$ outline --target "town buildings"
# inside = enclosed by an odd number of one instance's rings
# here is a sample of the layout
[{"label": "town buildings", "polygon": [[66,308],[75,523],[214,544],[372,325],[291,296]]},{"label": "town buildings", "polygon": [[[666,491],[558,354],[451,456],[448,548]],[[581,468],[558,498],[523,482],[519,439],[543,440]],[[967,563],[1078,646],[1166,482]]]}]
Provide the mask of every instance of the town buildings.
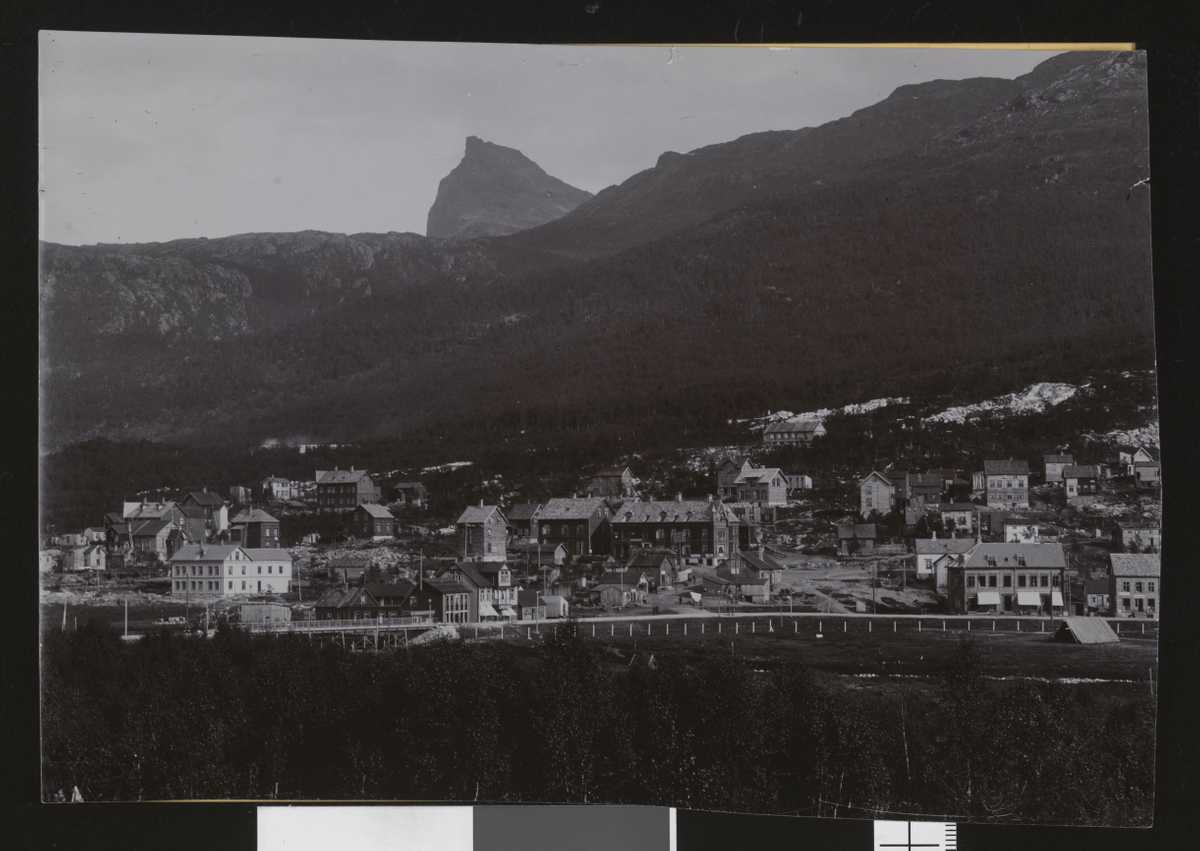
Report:
[{"label": "town buildings", "polygon": [[315,475],[318,511],[325,513],[347,513],[353,511],[357,505],[367,503],[378,503],[381,497],[379,488],[365,471],[352,467],[348,470],[316,471]]},{"label": "town buildings", "polygon": [[496,505],[485,505],[481,499],[479,506],[468,506],[456,520],[457,551],[462,560],[480,560],[490,562],[504,562],[507,558],[508,523],[505,516]]},{"label": "town buildings", "polygon": [[787,506],[788,485],[786,477],[782,470],[778,468],[755,467],[747,460],[743,464],[732,484],[733,500],[740,502],[749,502],[768,507]]},{"label": "town buildings", "polygon": [[823,423],[817,420],[802,419],[770,423],[763,429],[763,442],[766,447],[789,446],[810,446],[816,439],[826,435],[827,431]]},{"label": "town buildings", "polygon": [[68,547],[61,550],[61,568],[64,572],[84,570],[106,570],[106,549],[102,544],[88,543],[81,546]]},{"label": "town buildings", "polygon": [[422,580],[412,595],[414,609],[430,611],[433,622],[455,624],[475,622],[479,621],[478,596],[468,584],[459,576],[448,576]]},{"label": "town buildings", "polygon": [[984,471],[986,504],[990,507],[1010,509],[1029,508],[1029,469],[1027,461],[1014,459],[990,459],[984,461]]},{"label": "town buildings", "polygon": [[392,492],[394,496],[394,500],[402,505],[418,509],[427,509],[429,505],[429,495],[426,486],[418,481],[396,482],[392,487]]},{"label": "town buildings", "polygon": [[509,531],[511,538],[515,541],[536,541],[538,537],[536,518],[542,507],[542,503],[532,502],[514,503],[504,512],[509,524]]},{"label": "town buildings", "polygon": [[1063,479],[1062,474],[1064,467],[1073,466],[1075,462],[1072,453],[1047,453],[1042,456],[1044,471],[1044,482],[1049,483],[1062,483]]},{"label": "town buildings", "polygon": [[917,578],[926,578],[938,575],[938,567],[956,563],[955,557],[967,555],[978,543],[970,538],[916,538],[914,542],[915,558],[915,574]]},{"label": "town buildings", "polygon": [[369,539],[375,541],[385,540],[393,538],[395,533],[395,518],[384,506],[372,503],[366,503],[356,506],[351,516],[351,527],[355,536]]},{"label": "town buildings", "polygon": [[181,546],[171,557],[169,563],[172,594],[199,597],[226,597],[249,594],[285,594],[289,590],[292,572],[292,558],[286,550],[274,548],[253,548],[236,545],[189,543]]},{"label": "town buildings", "polygon": [[511,569],[503,562],[462,561],[449,568],[439,578],[454,580],[469,589],[475,597],[473,608],[479,619],[515,618],[518,586],[512,581]]},{"label": "town buildings", "polygon": [[645,605],[650,586],[649,578],[641,570],[619,570],[609,572],[600,576],[594,585],[589,588],[590,596],[600,605],[606,608],[618,608],[631,605]]},{"label": "town buildings", "polygon": [[737,545],[740,522],[737,516],[725,503],[712,499],[686,499],[679,494],[674,501],[644,500],[628,500],[621,504],[611,519],[613,553],[619,560],[627,560],[636,549],[649,547],[666,548],[685,558],[695,557],[713,566],[728,559],[733,547]]},{"label": "town buildings", "polygon": [[280,521],[262,509],[253,508],[240,511],[230,523],[229,532],[230,543],[253,548],[272,548],[280,546]]},{"label": "town buildings", "polygon": [[1130,553],[1138,553],[1157,552],[1161,550],[1161,530],[1159,524],[1154,522],[1144,522],[1130,521],[1123,523],[1117,524],[1113,531],[1113,544],[1118,550]]},{"label": "town buildings", "polygon": [[1123,447],[1119,449],[1117,454],[1119,466],[1125,475],[1134,476],[1136,465],[1141,464],[1158,464],[1160,460],[1159,450],[1152,446],[1143,445],[1134,447]]},{"label": "town buildings", "polygon": [[1100,488],[1101,471],[1099,465],[1071,465],[1063,468],[1062,475],[1067,503],[1076,507],[1092,504],[1098,499]]},{"label": "town buildings", "polygon": [[1061,544],[1031,543],[983,543],[977,544],[968,552],[960,565],[949,565],[947,591],[956,610],[965,612],[986,611],[1022,614],[1051,614],[1063,608],[1066,564]]},{"label": "town buildings", "polygon": [[582,498],[555,498],[548,501],[537,514],[536,521],[539,542],[549,544],[563,544],[569,560],[582,555],[605,554],[610,550],[609,529],[609,511],[604,499],[597,497]]},{"label": "town buildings", "polygon": [[837,525],[838,553],[843,556],[866,554],[874,552],[878,537],[877,525],[873,523],[843,523]]},{"label": "town buildings", "polygon": [[863,519],[867,519],[874,513],[881,515],[886,515],[897,508],[899,497],[897,493],[897,488],[891,477],[878,471],[873,471],[859,481],[860,501],[860,513]]},{"label": "town buildings", "polygon": [[205,488],[200,491],[189,492],[179,503],[180,508],[194,507],[203,512],[205,523],[204,527],[207,538],[212,541],[228,528],[229,523],[228,510],[225,500],[218,494]]},{"label": "town buildings", "polygon": [[787,473],[785,476],[789,493],[810,490],[814,489],[814,481],[812,477],[806,474],[794,473]]},{"label": "town buildings", "polygon": [[1115,553],[1110,555],[1109,593],[1114,615],[1118,617],[1147,618],[1155,619],[1159,617],[1161,597],[1160,555],[1156,553],[1143,553],[1137,554]]},{"label": "town buildings", "polygon": [[977,506],[972,503],[944,503],[939,506],[939,511],[943,533],[948,537],[972,536],[976,533],[977,525]]},{"label": "town buildings", "polygon": [[298,496],[291,480],[286,478],[269,475],[260,482],[259,491],[263,500],[271,502],[281,502],[293,499]]},{"label": "town buildings", "polygon": [[673,585],[678,575],[684,566],[682,558],[671,550],[666,548],[648,548],[635,550],[625,566],[626,570],[633,570],[642,573],[652,580],[653,584],[660,587]]},{"label": "town buildings", "polygon": [[592,496],[603,497],[627,498],[635,496],[637,481],[628,466],[617,466],[600,470],[592,478],[588,486],[588,493]]}]

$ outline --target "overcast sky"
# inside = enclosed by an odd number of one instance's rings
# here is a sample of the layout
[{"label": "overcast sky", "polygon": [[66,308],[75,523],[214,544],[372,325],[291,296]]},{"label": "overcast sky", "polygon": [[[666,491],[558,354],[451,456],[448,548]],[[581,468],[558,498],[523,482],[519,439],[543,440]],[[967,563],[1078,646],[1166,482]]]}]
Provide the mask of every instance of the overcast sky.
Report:
[{"label": "overcast sky", "polygon": [[682,152],[756,131],[817,126],[879,101],[900,85],[940,78],[1017,77],[1054,53],[1037,51],[726,47],[576,47],[386,42],[62,32],[43,32],[40,41],[41,235],[46,240],[74,244],[153,241],[256,231],[423,232],[439,180],[460,161],[468,134],[519,149],[553,175],[593,193],[649,167],[668,149]]}]

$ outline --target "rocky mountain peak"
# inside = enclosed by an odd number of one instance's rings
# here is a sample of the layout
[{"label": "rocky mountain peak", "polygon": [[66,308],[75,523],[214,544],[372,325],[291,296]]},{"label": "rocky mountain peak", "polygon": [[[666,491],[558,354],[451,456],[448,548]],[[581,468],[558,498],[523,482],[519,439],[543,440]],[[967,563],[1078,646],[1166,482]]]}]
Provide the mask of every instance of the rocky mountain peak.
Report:
[{"label": "rocky mountain peak", "polygon": [[591,193],[576,188],[552,176],[518,150],[493,143],[472,135],[467,137],[462,161],[440,182],[437,197],[428,214],[427,236],[446,239],[469,239],[478,237],[507,235],[555,220],[569,212],[591,197]]}]

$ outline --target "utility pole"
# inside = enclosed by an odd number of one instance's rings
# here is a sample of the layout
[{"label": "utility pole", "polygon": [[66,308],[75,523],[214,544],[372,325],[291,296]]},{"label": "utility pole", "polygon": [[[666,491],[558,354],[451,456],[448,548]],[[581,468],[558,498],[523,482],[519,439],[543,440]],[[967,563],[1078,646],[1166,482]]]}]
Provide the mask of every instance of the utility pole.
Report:
[{"label": "utility pole", "polygon": [[877,614],[876,590],[878,571],[878,560],[877,558],[873,560],[872,602],[872,614]]}]

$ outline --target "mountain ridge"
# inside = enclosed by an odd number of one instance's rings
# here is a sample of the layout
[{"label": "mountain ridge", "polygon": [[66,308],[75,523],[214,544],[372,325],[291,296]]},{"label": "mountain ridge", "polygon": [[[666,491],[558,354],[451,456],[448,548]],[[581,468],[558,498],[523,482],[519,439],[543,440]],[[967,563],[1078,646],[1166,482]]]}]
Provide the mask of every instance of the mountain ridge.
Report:
[{"label": "mountain ridge", "polygon": [[[1148,173],[1143,56],[1103,54],[1049,59],[1020,82],[937,81],[904,88],[821,137],[821,128],[751,134],[703,156],[665,152],[658,162],[686,185],[641,172],[557,220],[507,237],[445,241],[412,234],[274,234],[106,248],[43,245],[43,380],[47,429],[56,444],[103,435],[207,439],[216,434],[253,442],[300,422],[318,438],[400,433],[416,428],[612,428],[632,436],[647,418],[703,422],[784,399],[817,408],[833,395],[891,396],[912,386],[993,362],[1016,375],[1038,359],[1080,363],[1126,349],[1143,359],[1154,336],[1149,268],[1148,194],[1128,189]],[[684,212],[660,222],[659,211],[682,200]],[[754,195],[764,174],[773,191]]]}]

